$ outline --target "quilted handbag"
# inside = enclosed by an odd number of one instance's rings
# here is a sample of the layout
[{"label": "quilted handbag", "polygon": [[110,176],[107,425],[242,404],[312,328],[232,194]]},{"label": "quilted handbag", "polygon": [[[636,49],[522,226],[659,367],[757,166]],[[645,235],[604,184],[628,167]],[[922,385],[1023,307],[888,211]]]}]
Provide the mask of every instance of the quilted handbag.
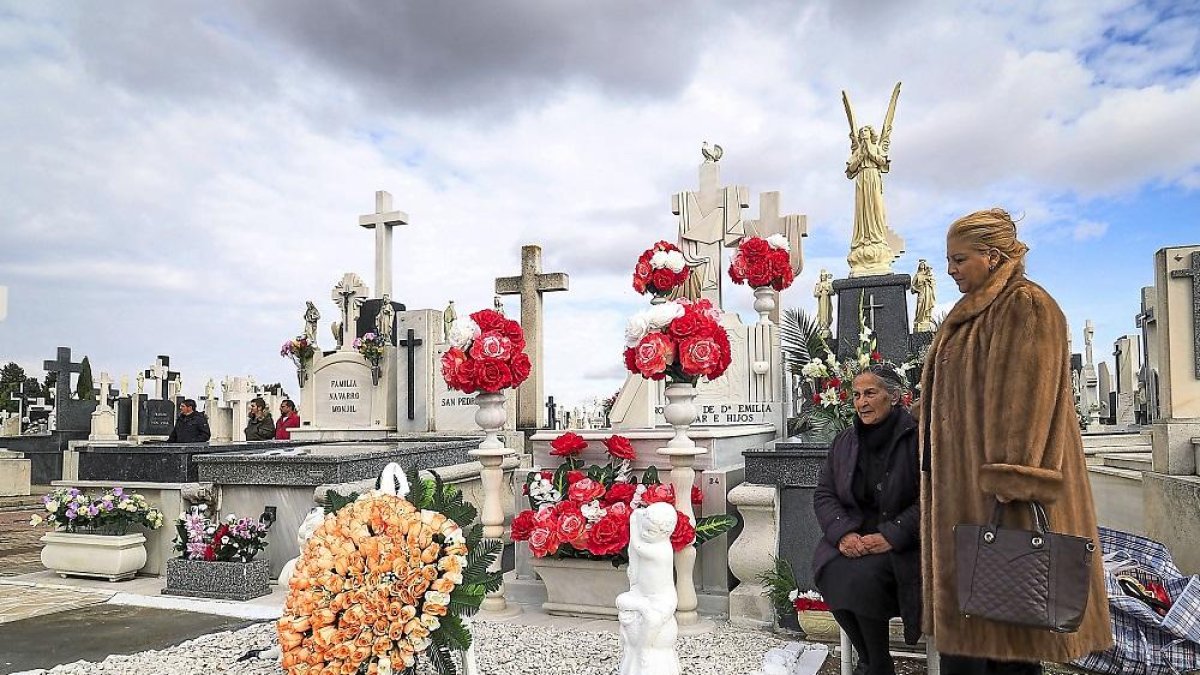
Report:
[{"label": "quilted handbag", "polygon": [[1030,502],[1034,531],[1001,527],[1004,505],[998,501],[990,523],[985,525],[959,524],[954,527],[959,610],[967,616],[1069,633],[1078,629],[1088,602],[1092,559],[1096,546],[1090,539],[1050,531],[1045,510],[1039,502]]}]

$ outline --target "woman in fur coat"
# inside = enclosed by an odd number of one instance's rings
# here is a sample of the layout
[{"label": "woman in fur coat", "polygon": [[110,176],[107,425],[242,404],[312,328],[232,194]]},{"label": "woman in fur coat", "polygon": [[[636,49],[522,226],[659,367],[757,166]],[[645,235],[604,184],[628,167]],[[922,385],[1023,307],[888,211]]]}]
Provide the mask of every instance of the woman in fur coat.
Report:
[{"label": "woman in fur coat", "polygon": [[[1016,226],[1006,211],[994,209],[964,216],[951,225],[947,237],[948,272],[963,295],[943,321],[924,361],[919,412],[923,466],[921,491],[923,606],[923,625],[941,653],[942,675],[998,673],[1042,673],[1040,661],[1066,662],[1113,644],[1100,556],[1094,556],[1088,606],[1079,631],[1067,634],[962,616],[958,608],[953,527],[960,523],[986,524],[997,502],[1038,500],[1045,506],[1052,530],[1097,540],[1097,527],[1071,385],[1068,329],[1063,313],[1047,292],[1024,276],[1026,246],[1016,238]],[[1007,507],[1005,524],[1028,529],[1028,509]]]}]

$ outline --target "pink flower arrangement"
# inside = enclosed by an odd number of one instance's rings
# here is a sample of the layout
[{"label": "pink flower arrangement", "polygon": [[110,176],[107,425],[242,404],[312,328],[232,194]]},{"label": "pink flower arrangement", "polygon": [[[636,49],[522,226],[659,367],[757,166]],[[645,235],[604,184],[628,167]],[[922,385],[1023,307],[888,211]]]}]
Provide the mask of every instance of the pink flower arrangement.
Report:
[{"label": "pink flower arrangement", "polygon": [[639,294],[649,294],[657,296],[666,296],[687,281],[690,272],[682,253],[678,247],[666,241],[660,241],[642,253],[635,266],[632,285]]},{"label": "pink flower arrangement", "polygon": [[520,325],[493,310],[483,310],[470,315],[469,319],[455,325],[447,337],[451,345],[442,358],[442,374],[449,387],[467,393],[484,392],[494,393],[506,388],[517,387],[529,377],[532,362],[524,352],[525,338]]},{"label": "pink flower arrangement", "polygon": [[685,298],[650,307],[631,318],[626,329],[626,349],[623,355],[627,369],[648,379],[695,383],[701,376],[711,380],[721,376],[731,363],[731,350],[727,333],[720,323],[722,314],[708,300],[690,301]]}]

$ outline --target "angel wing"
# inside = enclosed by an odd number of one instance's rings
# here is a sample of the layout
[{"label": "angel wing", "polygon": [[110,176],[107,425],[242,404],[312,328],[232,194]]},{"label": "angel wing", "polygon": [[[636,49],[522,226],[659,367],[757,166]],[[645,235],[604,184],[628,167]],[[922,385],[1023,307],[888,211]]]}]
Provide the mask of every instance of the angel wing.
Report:
[{"label": "angel wing", "polygon": [[900,93],[901,83],[897,82],[894,88],[892,95],[882,128],[880,140],[880,154],[887,155],[890,144],[890,138],[893,126],[893,121],[898,98]]},{"label": "angel wing", "polygon": [[847,94],[843,89],[842,94],[842,100],[849,124],[850,130],[849,136],[851,143],[851,149],[852,153],[857,150],[858,145],[857,136],[857,128],[852,107]]}]

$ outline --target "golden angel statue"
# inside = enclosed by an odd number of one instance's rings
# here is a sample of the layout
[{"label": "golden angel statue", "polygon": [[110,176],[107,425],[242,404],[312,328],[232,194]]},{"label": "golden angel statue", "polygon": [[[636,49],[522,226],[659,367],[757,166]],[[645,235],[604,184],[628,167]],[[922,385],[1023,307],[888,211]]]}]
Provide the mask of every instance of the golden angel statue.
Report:
[{"label": "golden angel statue", "polygon": [[850,253],[848,259],[851,277],[890,274],[892,260],[896,254],[892,245],[902,247],[903,243],[889,228],[883,195],[883,174],[890,170],[889,150],[894,116],[901,85],[896,83],[881,131],[877,133],[871,125],[858,126],[847,94],[843,90],[842,97],[850,128],[850,154],[845,171],[847,178],[855,181],[855,201],[854,224]]}]

